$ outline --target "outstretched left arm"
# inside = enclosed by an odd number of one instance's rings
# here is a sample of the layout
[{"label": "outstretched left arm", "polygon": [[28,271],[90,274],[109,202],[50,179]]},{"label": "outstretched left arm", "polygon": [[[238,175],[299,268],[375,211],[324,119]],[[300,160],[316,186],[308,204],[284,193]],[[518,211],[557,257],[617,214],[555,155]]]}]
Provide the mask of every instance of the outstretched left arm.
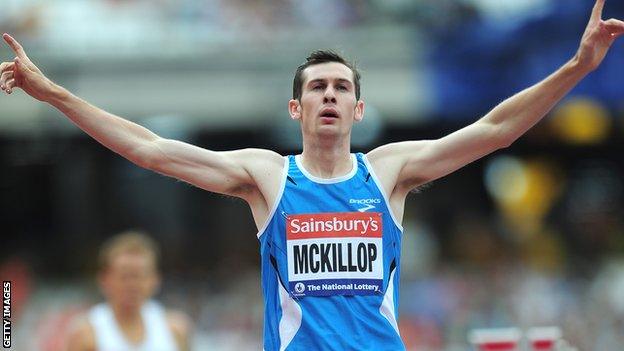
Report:
[{"label": "outstretched left arm", "polygon": [[624,34],[624,22],[614,19],[602,20],[601,15],[605,0],[597,0],[577,53],[572,59],[544,80],[507,99],[478,121],[445,137],[435,140],[409,141],[384,145],[370,152],[368,157],[383,179],[384,174],[393,180],[386,184],[391,192],[397,188],[410,189],[446,175],[500,148],[508,146],[538,122],[585,76],[600,65],[610,47],[618,37]]}]

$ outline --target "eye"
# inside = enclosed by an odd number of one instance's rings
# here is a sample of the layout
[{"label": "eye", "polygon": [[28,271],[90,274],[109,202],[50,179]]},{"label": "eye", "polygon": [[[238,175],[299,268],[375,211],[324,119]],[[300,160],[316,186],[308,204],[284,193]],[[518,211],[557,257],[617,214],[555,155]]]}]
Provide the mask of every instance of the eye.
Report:
[{"label": "eye", "polygon": [[346,91],[349,89],[344,85],[340,85],[336,88],[339,90],[342,91]]},{"label": "eye", "polygon": [[322,90],[323,88],[323,86],[321,85],[314,85],[312,88],[312,90]]}]

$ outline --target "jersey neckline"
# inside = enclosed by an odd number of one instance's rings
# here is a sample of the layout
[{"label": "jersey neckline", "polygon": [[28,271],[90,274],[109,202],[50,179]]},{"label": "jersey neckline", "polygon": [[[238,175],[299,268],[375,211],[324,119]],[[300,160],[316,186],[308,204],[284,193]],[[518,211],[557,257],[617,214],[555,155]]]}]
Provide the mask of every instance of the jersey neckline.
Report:
[{"label": "jersey neckline", "polygon": [[347,174],[340,176],[332,178],[323,178],[317,177],[308,172],[303,165],[301,157],[301,154],[295,155],[295,162],[297,166],[304,176],[313,182],[323,184],[332,184],[337,183],[351,179],[357,172],[357,160],[355,154],[351,153],[352,164],[352,168]]}]

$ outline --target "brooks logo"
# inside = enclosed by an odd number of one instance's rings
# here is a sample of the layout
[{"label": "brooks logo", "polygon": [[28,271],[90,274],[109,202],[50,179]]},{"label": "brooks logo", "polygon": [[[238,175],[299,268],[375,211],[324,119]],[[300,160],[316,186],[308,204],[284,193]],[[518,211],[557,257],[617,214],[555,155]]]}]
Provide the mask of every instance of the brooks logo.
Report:
[{"label": "brooks logo", "polygon": [[356,204],[364,206],[364,207],[358,209],[359,212],[364,212],[371,209],[375,208],[376,207],[372,204],[380,204],[382,200],[378,199],[350,199],[349,202],[351,204]]}]

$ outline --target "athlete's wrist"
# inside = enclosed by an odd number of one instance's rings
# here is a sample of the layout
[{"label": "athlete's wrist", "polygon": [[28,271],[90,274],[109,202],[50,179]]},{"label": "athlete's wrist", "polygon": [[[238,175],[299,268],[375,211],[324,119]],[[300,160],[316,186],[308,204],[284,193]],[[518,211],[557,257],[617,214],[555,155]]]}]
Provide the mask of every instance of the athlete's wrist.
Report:
[{"label": "athlete's wrist", "polygon": [[50,86],[49,90],[45,96],[46,97],[44,101],[53,106],[60,109],[64,105],[65,105],[70,98],[72,94],[66,89],[61,86],[54,83],[50,81]]}]

